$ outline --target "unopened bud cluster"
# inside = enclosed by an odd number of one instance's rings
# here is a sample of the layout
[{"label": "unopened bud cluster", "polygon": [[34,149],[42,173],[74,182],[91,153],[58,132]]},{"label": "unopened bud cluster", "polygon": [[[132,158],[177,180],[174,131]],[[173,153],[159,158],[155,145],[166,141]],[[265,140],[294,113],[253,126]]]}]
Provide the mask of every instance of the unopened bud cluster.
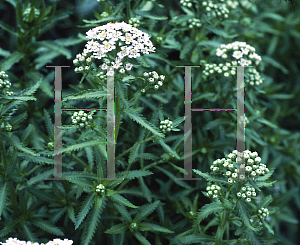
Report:
[{"label": "unopened bud cluster", "polygon": [[209,1],[203,1],[202,3],[202,7],[204,8],[208,18],[210,19],[217,18],[221,20],[227,19],[228,17],[229,11],[227,7],[227,5],[224,0],[217,0],[211,1],[211,0]]},{"label": "unopened bud cluster", "polygon": [[255,68],[250,67],[248,68],[247,69],[247,73],[246,77],[245,82],[248,83],[253,86],[254,85],[259,85],[264,82],[263,81],[261,78],[260,74],[259,73]]},{"label": "unopened bud cluster", "polygon": [[191,8],[193,6],[192,2],[194,1],[188,0],[180,0],[180,4],[185,7]]},{"label": "unopened bud cluster", "polygon": [[218,195],[222,195],[222,191],[221,187],[215,184],[207,186],[206,191],[207,189],[207,194],[206,194],[208,197],[217,198],[220,196]]},{"label": "unopened bud cluster", "polygon": [[7,131],[11,131],[12,127],[10,124],[5,121],[3,122],[2,122],[0,127],[1,129],[5,129]]},{"label": "unopened bud cluster", "polygon": [[191,29],[197,27],[201,27],[202,25],[199,19],[193,18],[188,20],[189,24],[189,28]]},{"label": "unopened bud cluster", "polygon": [[249,122],[248,118],[246,116],[244,117],[245,116],[240,116],[238,123],[241,125],[246,126]]},{"label": "unopened bud cluster", "polygon": [[8,75],[3,71],[1,71],[0,74],[0,92],[1,92],[6,95],[9,96],[13,94],[13,92],[8,91],[4,91],[9,88],[10,88],[11,84],[8,80],[7,81]]},{"label": "unopened bud cluster", "polygon": [[140,25],[140,20],[136,18],[130,18],[128,22],[130,24],[135,27],[139,27]]},{"label": "unopened bud cluster", "polygon": [[[244,167],[240,160],[239,162],[241,175],[244,174],[245,178],[252,178],[256,176],[263,176],[269,172],[269,170],[270,169],[266,168],[266,165],[261,163],[261,158],[259,157],[257,152],[251,152],[248,150],[246,150],[242,153],[244,153],[244,161],[245,165]],[[239,151],[235,150],[232,153],[228,154],[227,159],[225,158],[219,159],[214,161],[210,168],[212,172],[212,174],[221,174],[224,176],[229,178],[228,181],[230,183],[235,182],[237,181],[233,180],[238,178],[237,160],[238,152]]]},{"label": "unopened bud cluster", "polygon": [[173,126],[172,127],[173,122],[168,120],[163,120],[165,121],[161,121],[160,123],[160,125],[161,123],[160,128],[164,134],[166,131],[170,132],[172,130]]},{"label": "unopened bud cluster", "polygon": [[96,192],[100,192],[98,193],[103,194],[105,193],[105,186],[101,184],[99,184],[96,188]]},{"label": "unopened bud cluster", "polygon": [[54,148],[54,142],[49,142],[47,146],[49,150],[53,150]]},{"label": "unopened bud cluster", "polygon": [[84,53],[82,54],[78,54],[76,55],[76,59],[73,60],[73,64],[76,66],[75,71],[77,73],[85,73],[91,70],[91,65],[94,60],[95,60],[94,56],[88,53]]},{"label": "unopened bud cluster", "polygon": [[247,201],[247,202],[251,202],[251,197],[256,197],[256,195],[255,188],[254,188],[250,186],[245,186],[247,187],[242,187],[240,191],[240,192],[237,193],[237,197],[240,198],[241,198]]},{"label": "unopened bud cluster", "polygon": [[[27,8],[26,8],[23,13],[23,21],[25,22],[29,22],[29,16],[31,11],[31,7]],[[35,18],[38,18],[39,14],[40,16],[40,11],[38,9],[34,8],[34,12]]]},{"label": "unopened bud cluster", "polygon": [[148,73],[146,72],[143,74],[146,79],[148,86],[149,84],[152,88],[153,86],[155,90],[159,89],[159,87],[163,85],[163,80],[164,82],[165,77],[166,76],[162,75],[159,76],[157,72],[153,71]]},{"label": "unopened bud cluster", "polygon": [[269,217],[269,212],[267,208],[262,208],[258,210],[258,214],[257,215],[261,220],[266,218]]},{"label": "unopened bud cluster", "polygon": [[83,112],[83,111],[78,112],[80,113],[76,112],[75,112],[71,118],[72,118],[72,123],[75,125],[79,125],[81,128],[86,127],[90,127],[89,121],[93,120],[92,119],[92,115],[88,115],[88,114]]}]

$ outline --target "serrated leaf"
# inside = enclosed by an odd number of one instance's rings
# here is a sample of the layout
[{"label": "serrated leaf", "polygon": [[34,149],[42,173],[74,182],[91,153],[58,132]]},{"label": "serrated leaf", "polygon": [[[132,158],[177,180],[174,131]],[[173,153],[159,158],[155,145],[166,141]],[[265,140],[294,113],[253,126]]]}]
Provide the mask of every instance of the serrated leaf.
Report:
[{"label": "serrated leaf", "polygon": [[104,233],[111,234],[117,234],[122,233],[122,232],[127,230],[128,228],[128,224],[124,223],[120,223],[122,224],[118,224],[113,226],[105,231],[104,232]]},{"label": "serrated leaf", "polygon": [[140,232],[137,231],[132,234],[141,242],[141,245],[151,245],[151,243],[143,236],[142,236]]},{"label": "serrated leaf", "polygon": [[151,223],[150,223],[143,222],[138,224],[138,228],[140,231],[144,231],[159,232],[169,233],[173,233],[175,232],[168,229],[158,225]]},{"label": "serrated leaf", "polygon": [[12,53],[8,59],[1,63],[1,71],[6,71],[10,69],[13,65],[21,60],[24,56],[25,55],[17,51],[16,51]]},{"label": "serrated leaf", "polygon": [[244,203],[240,200],[237,201],[237,205],[239,212],[239,214],[245,226],[251,230],[255,231],[259,231],[259,228],[254,228],[256,227],[251,226],[249,218],[249,213],[248,215],[246,207],[245,203]]},{"label": "serrated leaf", "polygon": [[96,193],[92,193],[94,194],[91,194],[87,197],[83,203],[81,210],[76,219],[75,228],[76,231],[80,225],[83,221],[90,209],[92,207],[93,201],[94,198]]},{"label": "serrated leaf", "polygon": [[41,229],[49,233],[59,236],[64,236],[64,233],[59,229],[54,226],[47,221],[39,219],[35,219],[31,221],[32,224]]},{"label": "serrated leaf", "polygon": [[122,196],[118,194],[116,194],[109,197],[114,201],[122,204],[128,207],[134,208],[138,208],[140,206],[136,206],[132,204],[132,203]]},{"label": "serrated leaf", "polygon": [[138,15],[154,20],[167,20],[168,18],[169,17],[158,16],[152,15],[154,14],[149,14],[147,11],[135,10],[133,12]]},{"label": "serrated leaf", "polygon": [[131,119],[135,121],[145,128],[152,132],[154,134],[162,138],[164,138],[164,135],[156,129],[156,128],[153,124],[149,122],[140,114],[136,112],[132,109],[130,108],[128,108],[124,110],[124,113],[128,115]]},{"label": "serrated leaf", "polygon": [[158,140],[159,143],[167,152],[168,153],[174,156],[175,156],[176,159],[180,159],[179,155],[173,150],[161,139]]},{"label": "serrated leaf", "polygon": [[113,203],[113,204],[122,216],[126,222],[131,223],[132,221],[132,219],[130,215],[126,209],[125,208],[125,207],[117,203]]},{"label": "serrated leaf", "polygon": [[87,89],[89,90],[72,95],[67,96],[67,97],[62,100],[63,102],[69,100],[87,99],[98,98],[106,97],[107,96],[107,92],[100,91],[97,89]]},{"label": "serrated leaf", "polygon": [[155,201],[154,203],[146,204],[141,207],[140,208],[137,215],[136,216],[134,220],[137,222],[139,222],[143,220],[145,218],[157,208],[160,202],[159,200]]}]

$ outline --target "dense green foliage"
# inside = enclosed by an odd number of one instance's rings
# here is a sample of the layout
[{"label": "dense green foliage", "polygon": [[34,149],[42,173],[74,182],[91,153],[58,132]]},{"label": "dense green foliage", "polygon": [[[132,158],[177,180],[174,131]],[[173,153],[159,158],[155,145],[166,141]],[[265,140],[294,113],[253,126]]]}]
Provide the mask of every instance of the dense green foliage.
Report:
[{"label": "dense green foliage", "polygon": [[[135,0],[79,0],[73,1],[55,0],[6,0],[0,2],[1,19],[0,24],[0,226],[0,244],[11,237],[43,244],[56,238],[73,240],[73,245],[125,244],[276,244],[293,245],[298,243],[300,208],[300,131],[299,126],[300,78],[300,6],[295,1],[213,0],[202,1],[190,0],[161,0],[157,1]],[[116,180],[97,180],[106,177],[106,111],[96,111],[88,115],[62,110],[62,163],[64,180],[44,180],[54,176],[54,68],[45,66],[71,66],[62,68],[62,108],[106,108],[107,92],[107,77],[102,66],[117,57],[114,51],[101,61],[90,54],[81,56],[89,39],[84,35],[92,28],[123,21],[149,35],[155,51],[136,58],[123,58],[124,68],[115,73],[115,166]],[[248,174],[254,176],[254,181],[229,181],[228,177],[236,175],[236,123],[243,123],[234,111],[192,111],[192,141],[193,177],[201,180],[174,180],[184,176],[184,114],[185,72],[183,66],[202,66],[192,69],[192,108],[237,108],[237,78],[235,68],[227,66],[237,65],[242,54],[251,60],[250,67],[245,67],[245,143]]]}]

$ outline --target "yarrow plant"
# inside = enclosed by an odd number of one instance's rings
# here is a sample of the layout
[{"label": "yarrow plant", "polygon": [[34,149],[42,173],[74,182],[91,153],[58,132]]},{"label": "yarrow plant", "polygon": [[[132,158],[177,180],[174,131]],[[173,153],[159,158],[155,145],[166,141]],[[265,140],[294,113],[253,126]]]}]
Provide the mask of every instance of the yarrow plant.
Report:
[{"label": "yarrow plant", "polygon": [[[262,219],[268,217],[270,213],[275,213],[278,208],[271,208],[267,209],[266,206],[270,204],[272,200],[271,195],[265,198],[259,202],[251,203],[251,199],[260,200],[257,196],[257,191],[260,191],[260,187],[272,186],[276,181],[270,182],[266,182],[274,170],[270,171],[265,164],[262,164],[257,152],[253,152],[246,150],[242,153],[246,163],[245,178],[241,179],[237,179],[238,174],[237,163],[237,157],[241,155],[235,149],[224,158],[215,160],[210,167],[211,173],[203,173],[197,169],[192,170],[209,182],[206,189],[207,192],[201,192],[212,200],[213,202],[202,207],[195,217],[193,227],[194,231],[200,229],[199,223],[211,213],[215,213],[219,221],[215,225],[219,226],[214,239],[219,242],[223,241],[223,234],[226,230],[227,238],[226,242],[229,242],[230,234],[230,229],[235,230],[235,235],[241,235],[239,238],[231,241],[243,244],[244,241],[248,241],[249,236],[254,239],[253,231],[256,233],[264,227],[268,229],[268,231],[274,235],[274,232],[268,223]],[[237,225],[236,230],[231,226]],[[246,178],[255,177],[254,180]],[[228,178],[228,182],[223,178]],[[234,219],[239,222],[233,222]],[[262,206],[265,208],[260,208]]]}]

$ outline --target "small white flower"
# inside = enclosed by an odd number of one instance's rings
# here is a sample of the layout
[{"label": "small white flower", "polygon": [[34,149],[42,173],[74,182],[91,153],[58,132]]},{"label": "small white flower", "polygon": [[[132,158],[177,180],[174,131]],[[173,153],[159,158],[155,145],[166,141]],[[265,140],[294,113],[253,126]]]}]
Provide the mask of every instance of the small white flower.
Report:
[{"label": "small white flower", "polygon": [[251,202],[251,198],[247,198],[246,200],[247,202]]},{"label": "small white flower", "polygon": [[241,51],[234,51],[232,56],[237,59],[238,59],[242,58],[243,54]]}]

